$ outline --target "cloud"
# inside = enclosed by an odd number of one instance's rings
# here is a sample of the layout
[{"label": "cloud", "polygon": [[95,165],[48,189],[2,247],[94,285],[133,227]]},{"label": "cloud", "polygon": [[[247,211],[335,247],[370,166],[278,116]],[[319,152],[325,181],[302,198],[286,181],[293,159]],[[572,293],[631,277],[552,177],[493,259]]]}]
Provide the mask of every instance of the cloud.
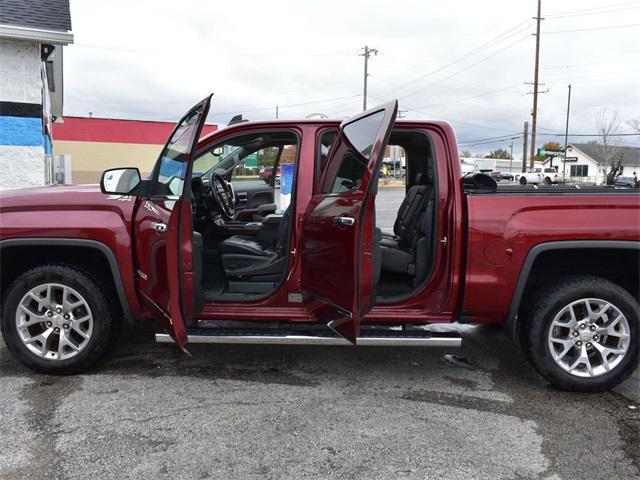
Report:
[{"label": "cloud", "polygon": [[[366,44],[380,51],[370,62],[369,105],[396,97],[407,118],[443,118],[453,123],[460,141],[466,142],[520,132],[524,121],[530,119],[531,99],[526,82],[533,78],[534,27],[535,3],[491,0],[484,2],[467,0],[444,3],[419,1],[315,2],[283,1],[206,2],[187,0],[179,2],[71,0],[72,20],[76,43],[65,50],[65,114],[160,120],[176,120],[184,111],[212,90],[215,94],[209,121],[225,124],[235,112],[252,119],[273,118],[278,105],[281,118],[295,118],[318,112],[340,117],[359,112],[362,102],[362,47]],[[539,133],[564,132],[567,84],[573,84],[571,132],[593,133],[595,115],[603,106],[619,110],[623,120],[639,116],[640,78],[640,54],[637,50],[638,27],[619,27],[640,23],[640,1],[606,6],[594,0],[571,0],[544,4],[540,79],[550,91],[539,97]],[[474,151],[506,146],[507,141],[468,147]],[[613,26],[617,28],[555,33]],[[624,141],[640,145],[636,136]],[[541,136],[540,143],[554,137]],[[519,139],[514,151],[521,151]]]}]

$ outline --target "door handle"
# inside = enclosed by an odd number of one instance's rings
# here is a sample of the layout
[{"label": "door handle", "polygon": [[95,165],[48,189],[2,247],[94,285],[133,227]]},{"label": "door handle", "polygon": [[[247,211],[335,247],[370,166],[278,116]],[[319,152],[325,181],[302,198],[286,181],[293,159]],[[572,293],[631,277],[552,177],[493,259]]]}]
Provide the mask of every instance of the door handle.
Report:
[{"label": "door handle", "polygon": [[334,223],[341,225],[348,226],[353,226],[355,223],[355,219],[350,217],[342,216],[338,216],[340,217],[334,217]]},{"label": "door handle", "polygon": [[163,233],[167,231],[167,225],[163,223],[159,222],[151,222],[151,225],[154,230],[159,233]]}]

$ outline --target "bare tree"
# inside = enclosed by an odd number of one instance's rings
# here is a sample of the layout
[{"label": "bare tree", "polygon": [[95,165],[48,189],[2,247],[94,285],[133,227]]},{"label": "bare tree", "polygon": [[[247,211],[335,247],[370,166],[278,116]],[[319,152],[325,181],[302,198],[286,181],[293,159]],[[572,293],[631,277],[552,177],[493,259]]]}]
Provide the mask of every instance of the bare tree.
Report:
[{"label": "bare tree", "polygon": [[622,169],[621,159],[619,154],[620,138],[616,135],[620,133],[620,123],[619,114],[617,110],[611,113],[605,108],[600,111],[596,117],[596,129],[599,136],[598,142],[595,146],[595,151],[604,161],[605,181],[607,185],[612,185]]},{"label": "bare tree", "polygon": [[638,118],[630,120],[626,123],[637,133],[640,134],[640,117],[638,117]]}]

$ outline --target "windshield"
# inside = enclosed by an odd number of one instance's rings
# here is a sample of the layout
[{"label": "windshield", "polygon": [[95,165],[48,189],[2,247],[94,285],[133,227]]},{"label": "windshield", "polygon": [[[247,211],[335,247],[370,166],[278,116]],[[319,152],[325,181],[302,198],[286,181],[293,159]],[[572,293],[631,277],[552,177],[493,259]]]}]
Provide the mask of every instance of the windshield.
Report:
[{"label": "windshield", "polygon": [[242,147],[233,148],[225,145],[222,152],[215,148],[206,152],[194,160],[193,169],[193,176],[198,177],[210,172],[215,167],[225,160],[237,154]]}]

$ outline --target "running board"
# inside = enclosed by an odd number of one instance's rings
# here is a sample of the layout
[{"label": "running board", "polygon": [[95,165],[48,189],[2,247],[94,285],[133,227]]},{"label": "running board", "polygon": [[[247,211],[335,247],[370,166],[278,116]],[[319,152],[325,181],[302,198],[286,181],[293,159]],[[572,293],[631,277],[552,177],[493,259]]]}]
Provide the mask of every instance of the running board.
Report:
[{"label": "running board", "polygon": [[[263,331],[249,331],[244,333],[237,330],[233,331],[219,331],[222,329],[204,328],[199,328],[188,331],[188,343],[197,344],[243,344],[266,345],[291,345],[348,346],[352,345],[348,340],[330,333],[315,334],[311,332],[297,333],[282,333]],[[357,346],[393,346],[416,347],[461,347],[462,338],[454,333],[446,333],[426,332],[417,334],[413,332],[409,333],[395,332],[388,334],[373,331],[364,333],[357,340]],[[165,333],[156,333],[155,338],[157,343],[173,343],[171,336]]]}]

